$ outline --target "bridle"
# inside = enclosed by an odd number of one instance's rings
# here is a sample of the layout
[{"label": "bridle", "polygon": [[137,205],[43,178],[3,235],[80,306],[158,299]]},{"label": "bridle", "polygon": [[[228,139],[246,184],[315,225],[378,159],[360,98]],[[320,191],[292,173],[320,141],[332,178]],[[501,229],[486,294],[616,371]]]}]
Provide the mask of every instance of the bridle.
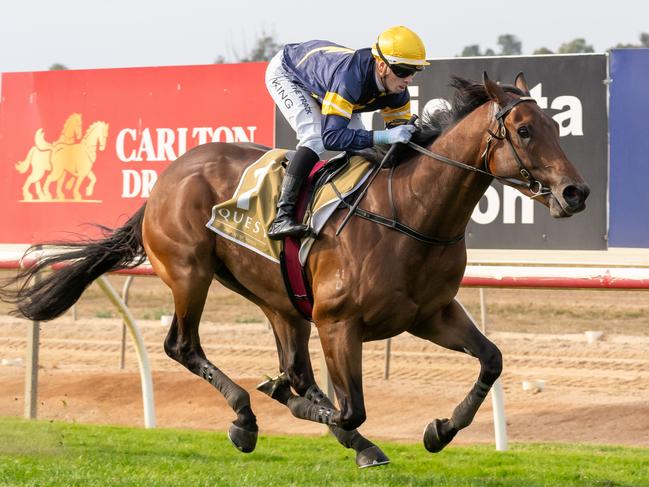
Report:
[{"label": "bridle", "polygon": [[[486,147],[481,156],[483,169],[478,168],[446,157],[435,153],[421,146],[412,142],[408,142],[408,146],[417,151],[432,158],[447,164],[494,178],[506,185],[517,188],[527,188],[532,194],[531,198],[535,198],[551,194],[551,190],[532,176],[529,170],[525,168],[521,159],[513,144],[508,131],[504,123],[506,116],[519,104],[525,102],[536,102],[534,98],[528,96],[524,96],[515,99],[497,112],[494,117],[498,124],[497,132],[493,132],[489,127],[487,130],[488,136],[486,142]],[[499,176],[491,172],[488,164],[492,143],[494,139],[507,141],[518,167],[520,175],[523,181],[518,179]]]}]

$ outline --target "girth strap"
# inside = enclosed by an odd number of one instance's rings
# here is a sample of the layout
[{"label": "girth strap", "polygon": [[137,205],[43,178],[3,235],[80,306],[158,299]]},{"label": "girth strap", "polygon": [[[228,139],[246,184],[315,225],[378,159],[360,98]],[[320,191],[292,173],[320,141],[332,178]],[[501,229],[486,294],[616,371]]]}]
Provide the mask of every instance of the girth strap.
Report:
[{"label": "girth strap", "polygon": [[354,213],[360,217],[398,231],[420,242],[432,245],[452,245],[464,239],[464,234],[461,234],[449,239],[443,239],[427,236],[400,222],[396,220],[393,220],[372,212],[364,210],[359,207],[357,207]]}]

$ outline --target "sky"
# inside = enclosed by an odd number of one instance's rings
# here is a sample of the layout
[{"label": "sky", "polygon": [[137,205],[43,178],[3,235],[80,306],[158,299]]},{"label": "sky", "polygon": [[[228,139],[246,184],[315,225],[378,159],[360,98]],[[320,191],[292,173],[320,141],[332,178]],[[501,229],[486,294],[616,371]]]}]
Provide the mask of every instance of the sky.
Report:
[{"label": "sky", "polygon": [[369,47],[383,29],[396,25],[405,25],[417,32],[426,44],[428,58],[447,58],[459,54],[466,45],[479,44],[483,52],[487,47],[498,51],[498,35],[513,34],[521,40],[524,54],[530,54],[537,48],[546,47],[554,51],[563,43],[582,36],[599,53],[619,43],[638,43],[640,33],[649,31],[649,1],[619,0],[611,2],[556,0],[506,2],[490,0],[403,1],[395,0],[354,1],[322,0],[234,0],[0,0],[0,72],[45,70],[55,63],[61,63],[71,69],[202,64],[212,63],[220,55],[232,60],[247,53],[262,34],[273,34],[279,43],[299,42],[311,39],[325,39],[353,48]]}]

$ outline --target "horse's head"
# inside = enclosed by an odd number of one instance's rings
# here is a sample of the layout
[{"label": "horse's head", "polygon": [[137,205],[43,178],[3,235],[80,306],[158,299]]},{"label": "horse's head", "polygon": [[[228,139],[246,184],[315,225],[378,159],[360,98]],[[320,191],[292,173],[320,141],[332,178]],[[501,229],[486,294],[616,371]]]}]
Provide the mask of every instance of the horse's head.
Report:
[{"label": "horse's head", "polygon": [[87,129],[82,141],[86,146],[88,148],[92,148],[93,152],[98,147],[100,151],[104,150],[106,145],[108,134],[109,124],[103,121],[96,121]]},{"label": "horse's head", "polygon": [[102,151],[104,150],[106,145],[108,134],[108,130],[109,126],[108,123],[104,122],[99,122],[99,131],[100,129],[99,138],[99,150]]},{"label": "horse's head", "polygon": [[516,77],[515,85],[525,96],[521,96],[506,91],[484,73],[483,79],[486,92],[495,103],[493,115],[494,119],[490,129],[490,141],[485,154],[485,160],[490,172],[499,177],[509,179],[521,192],[537,199],[548,207],[553,218],[566,217],[583,210],[590,190],[576,168],[568,159],[560,146],[558,124],[540,109],[531,97],[526,81],[522,73]]}]

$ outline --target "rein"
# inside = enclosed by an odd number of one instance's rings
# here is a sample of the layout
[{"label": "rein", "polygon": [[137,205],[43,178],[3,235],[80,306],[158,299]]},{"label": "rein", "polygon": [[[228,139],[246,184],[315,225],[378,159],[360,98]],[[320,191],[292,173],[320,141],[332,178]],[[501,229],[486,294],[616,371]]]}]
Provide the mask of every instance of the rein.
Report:
[{"label": "rein", "polygon": [[[499,126],[496,134],[487,128],[488,136],[485,150],[482,155],[484,170],[459,161],[454,160],[433,152],[413,142],[406,143],[409,147],[431,158],[455,167],[494,178],[506,185],[517,188],[527,188],[532,194],[531,199],[550,194],[551,190],[533,177],[525,167],[513,144],[508,132],[504,124],[504,120],[514,107],[523,102],[537,102],[531,97],[526,96],[517,98],[494,114]],[[389,199],[392,210],[392,219],[360,208],[358,204],[365,193],[363,192],[353,205],[344,200],[334,185],[333,188],[342,202],[342,204],[350,210],[347,218],[339,228],[337,234],[341,231],[350,216],[354,214],[362,218],[395,230],[423,243],[431,245],[452,245],[464,239],[464,233],[448,239],[439,238],[425,235],[398,221],[397,212],[393,197],[392,183],[395,166],[393,164],[388,177],[388,191]],[[508,142],[522,178],[524,182],[518,179],[499,176],[489,171],[488,162],[492,139],[504,140]],[[374,170],[378,172],[381,168],[382,164]]]}]

